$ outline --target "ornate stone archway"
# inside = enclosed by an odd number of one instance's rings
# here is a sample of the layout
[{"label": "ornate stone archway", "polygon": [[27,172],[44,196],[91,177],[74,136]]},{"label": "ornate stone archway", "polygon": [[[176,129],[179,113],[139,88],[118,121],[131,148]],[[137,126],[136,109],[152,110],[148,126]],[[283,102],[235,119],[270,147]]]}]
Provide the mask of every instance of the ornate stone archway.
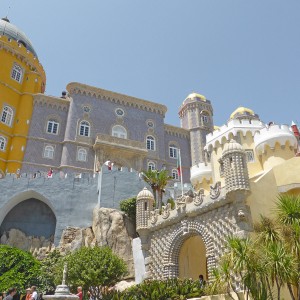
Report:
[{"label": "ornate stone archway", "polygon": [[208,278],[210,278],[211,273],[216,264],[215,257],[213,251],[213,244],[211,239],[204,225],[203,225],[196,221],[183,220],[178,228],[174,231],[169,240],[166,246],[166,252],[164,258],[164,278],[174,278],[179,276],[179,256],[180,250],[184,242],[193,236],[200,235],[205,245],[206,250],[206,254],[208,273]]}]

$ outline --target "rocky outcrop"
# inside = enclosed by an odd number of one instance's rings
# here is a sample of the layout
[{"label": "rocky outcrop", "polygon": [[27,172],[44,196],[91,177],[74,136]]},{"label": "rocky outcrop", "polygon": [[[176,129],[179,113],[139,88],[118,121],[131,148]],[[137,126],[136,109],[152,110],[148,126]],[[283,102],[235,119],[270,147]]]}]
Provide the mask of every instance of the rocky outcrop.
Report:
[{"label": "rocky outcrop", "polygon": [[[124,260],[128,264],[129,277],[134,277],[134,271],[132,249],[132,240],[135,236],[135,229],[133,224],[123,212],[115,209],[95,207],[93,214],[93,223],[91,227],[86,228],[72,227],[68,227],[63,231],[59,245],[56,249],[65,254],[76,250],[83,246],[109,246],[113,251],[116,254]],[[4,233],[1,237],[1,244],[6,244],[17,247],[24,250],[30,251],[38,258],[43,258],[46,254],[55,249],[55,247],[51,241],[46,239],[43,237],[35,237],[27,236],[19,230],[15,229],[11,229],[8,233]]]},{"label": "rocky outcrop", "polygon": [[53,238],[47,239],[46,238],[42,236],[43,237],[26,236],[26,234],[21,231],[17,229],[11,229],[7,232],[4,232],[1,237],[0,239],[0,243],[2,244],[6,244],[24,250],[29,251],[34,254],[34,255],[40,259],[41,259],[47,255],[47,254],[55,249],[55,247],[53,243]]}]

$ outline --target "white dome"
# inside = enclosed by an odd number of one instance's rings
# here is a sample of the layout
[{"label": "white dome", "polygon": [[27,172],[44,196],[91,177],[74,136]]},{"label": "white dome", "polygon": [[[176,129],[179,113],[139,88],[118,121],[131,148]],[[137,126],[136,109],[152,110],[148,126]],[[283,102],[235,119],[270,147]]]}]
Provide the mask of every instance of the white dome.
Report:
[{"label": "white dome", "polygon": [[232,152],[239,151],[239,152],[243,150],[242,146],[234,140],[232,138],[229,143],[225,144],[222,154],[223,155],[228,154],[226,153]]},{"label": "white dome", "polygon": [[154,197],[152,193],[146,188],[148,187],[143,187],[145,188],[141,191],[139,193],[137,196],[137,200],[144,199],[154,199]]}]

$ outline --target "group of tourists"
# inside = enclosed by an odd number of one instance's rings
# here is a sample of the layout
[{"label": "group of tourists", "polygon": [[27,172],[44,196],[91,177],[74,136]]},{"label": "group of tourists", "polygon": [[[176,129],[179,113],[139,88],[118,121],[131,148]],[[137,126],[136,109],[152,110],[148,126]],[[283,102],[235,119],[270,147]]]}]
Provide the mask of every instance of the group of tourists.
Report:
[{"label": "group of tourists", "polygon": [[[26,291],[26,295],[24,295],[19,299],[22,300],[38,300],[38,297],[37,290],[36,286],[32,286],[31,288],[27,288]],[[10,288],[7,293],[4,292],[0,298],[0,300],[13,300],[15,295],[17,294],[17,290],[14,286],[13,288]]]}]

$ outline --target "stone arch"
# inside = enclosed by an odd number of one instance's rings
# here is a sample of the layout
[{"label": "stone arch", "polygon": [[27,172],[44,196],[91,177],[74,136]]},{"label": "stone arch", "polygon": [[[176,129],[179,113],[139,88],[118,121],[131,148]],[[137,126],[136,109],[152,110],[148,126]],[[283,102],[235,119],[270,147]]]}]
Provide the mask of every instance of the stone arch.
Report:
[{"label": "stone arch", "polygon": [[174,278],[179,276],[179,264],[178,266],[179,258],[179,253],[183,243],[191,237],[198,235],[200,235],[204,243],[206,250],[207,268],[208,278],[210,278],[211,273],[216,264],[215,257],[213,253],[213,244],[211,238],[204,225],[200,223],[195,221],[189,222],[185,220],[181,222],[181,226],[176,229],[171,236],[169,241],[166,246],[166,250],[164,258],[164,278]]},{"label": "stone arch", "polygon": [[12,198],[1,208],[0,213],[0,227],[2,227],[3,223],[3,222],[8,214],[16,207],[23,202],[28,200],[33,199],[37,201],[40,201],[48,207],[50,211],[54,216],[55,220],[55,226],[56,228],[57,220],[57,216],[55,212],[55,210],[53,206],[49,200],[39,193],[33,190],[29,190],[23,192],[16,195]]}]

